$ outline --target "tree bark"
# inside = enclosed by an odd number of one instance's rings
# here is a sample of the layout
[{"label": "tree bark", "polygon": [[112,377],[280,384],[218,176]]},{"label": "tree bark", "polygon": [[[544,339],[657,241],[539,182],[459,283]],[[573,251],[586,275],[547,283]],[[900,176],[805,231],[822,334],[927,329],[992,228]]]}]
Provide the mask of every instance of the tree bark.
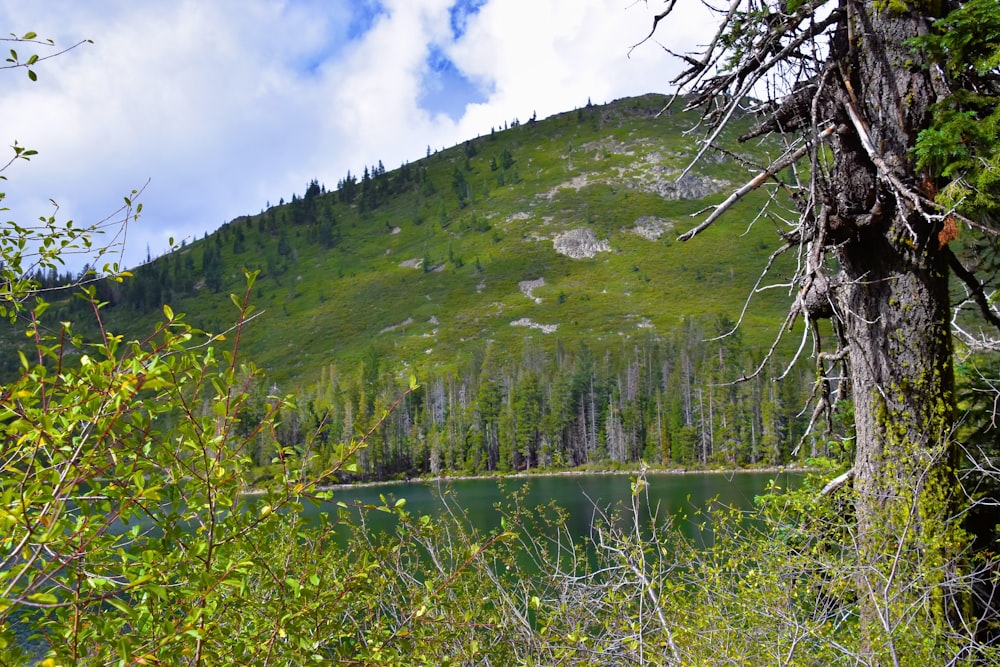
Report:
[{"label": "tree bark", "polygon": [[873,662],[897,662],[901,651],[912,656],[920,636],[907,637],[906,626],[927,627],[924,623],[905,623],[906,616],[918,614],[940,623],[959,606],[942,594],[942,586],[962,547],[962,533],[954,517],[961,491],[954,470],[956,450],[951,438],[955,409],[946,249],[938,243],[938,225],[925,218],[899,188],[919,193],[922,183],[911,153],[918,132],[927,125],[936,90],[931,67],[906,45],[908,39],[927,32],[932,17],[922,8],[897,0],[878,2],[865,1],[847,4],[849,29],[839,35],[832,48],[834,91],[826,100],[841,129],[833,140],[835,160],[826,203],[830,215],[825,233],[836,246],[841,271],[832,288],[848,349],[856,421],[855,500],[862,628]]}]

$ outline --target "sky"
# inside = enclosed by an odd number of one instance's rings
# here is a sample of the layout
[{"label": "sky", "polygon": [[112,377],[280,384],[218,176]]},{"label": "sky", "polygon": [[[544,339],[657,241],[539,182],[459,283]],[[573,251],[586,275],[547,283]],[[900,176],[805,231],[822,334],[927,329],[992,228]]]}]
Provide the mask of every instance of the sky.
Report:
[{"label": "sky", "polygon": [[[657,0],[220,0],[37,0],[0,3],[2,34],[34,32],[55,42],[56,48],[9,43],[23,60],[31,52],[43,57],[85,39],[93,41],[35,66],[38,80],[32,83],[24,70],[0,71],[0,141],[39,151],[29,164],[19,162],[6,170],[4,220],[28,221],[53,214],[52,199],[59,205],[57,217],[81,225],[96,223],[118,209],[133,189],[142,189],[143,214],[128,227],[122,265],[135,266],[168,250],[170,241],[195,240],[230,220],[302,194],[313,178],[332,191],[341,177],[382,161],[388,170],[504,125],[515,118],[524,121],[647,92],[668,92],[679,65],[659,45],[683,52],[695,51],[708,24],[704,14],[684,13],[658,27],[657,39],[629,52],[650,30],[653,15],[664,6]],[[697,12],[702,4],[689,0],[682,11]]]}]

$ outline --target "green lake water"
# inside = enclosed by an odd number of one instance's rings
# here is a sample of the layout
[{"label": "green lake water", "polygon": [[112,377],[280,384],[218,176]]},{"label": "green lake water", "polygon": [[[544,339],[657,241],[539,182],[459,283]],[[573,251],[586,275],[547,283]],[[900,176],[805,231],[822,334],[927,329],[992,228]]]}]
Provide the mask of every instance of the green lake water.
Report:
[{"label": "green lake water", "polygon": [[[523,506],[531,508],[553,501],[568,513],[568,529],[576,538],[588,535],[598,510],[608,513],[627,507],[630,501],[632,476],[625,474],[572,474],[510,477],[505,479],[464,479],[338,488],[334,492],[334,501],[380,506],[383,497],[391,504],[399,498],[406,498],[406,510],[413,514],[439,515],[445,508],[445,498],[452,507],[464,511],[471,526],[485,532],[500,526],[500,514],[496,509],[497,504],[509,506],[511,494],[524,492]],[[750,472],[700,473],[651,473],[647,475],[648,495],[642,499],[644,505],[658,506],[658,515],[689,516],[713,501],[743,509],[752,508],[755,497],[765,492],[771,482],[783,489],[797,487],[803,476],[798,472]],[[366,527],[371,530],[391,530],[396,520],[393,516],[378,512],[366,512]],[[336,511],[333,503],[315,507],[307,505],[305,511],[310,514]],[[686,531],[691,536],[694,531],[693,527]]]}]

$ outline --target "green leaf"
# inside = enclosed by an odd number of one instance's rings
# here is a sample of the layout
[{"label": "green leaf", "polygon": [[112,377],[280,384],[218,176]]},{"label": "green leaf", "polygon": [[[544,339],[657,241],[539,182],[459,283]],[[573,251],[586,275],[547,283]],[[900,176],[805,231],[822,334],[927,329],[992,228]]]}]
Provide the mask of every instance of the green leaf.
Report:
[{"label": "green leaf", "polygon": [[123,601],[116,598],[112,597],[107,600],[107,603],[117,609],[125,615],[130,618],[134,617],[135,611]]},{"label": "green leaf", "polygon": [[58,602],[58,598],[54,594],[46,592],[31,594],[27,599],[40,604],[55,604]]}]

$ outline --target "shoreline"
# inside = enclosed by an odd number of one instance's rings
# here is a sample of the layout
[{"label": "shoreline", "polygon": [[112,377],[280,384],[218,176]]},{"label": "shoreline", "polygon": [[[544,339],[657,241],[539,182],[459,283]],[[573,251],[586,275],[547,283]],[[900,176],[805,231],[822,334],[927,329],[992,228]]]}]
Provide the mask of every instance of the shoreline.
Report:
[{"label": "shoreline", "polygon": [[[582,470],[576,469],[529,472],[522,471],[506,474],[497,473],[487,474],[440,475],[431,477],[416,477],[400,480],[389,480],[328,484],[313,487],[310,493],[358,488],[371,488],[396,485],[431,484],[441,484],[455,481],[496,480],[494,481],[529,479],[539,477],[564,477],[591,475],[634,475],[643,472],[647,475],[733,475],[747,473],[806,473],[816,469],[808,466],[768,466],[763,467],[729,468],[647,468],[643,471],[639,469],[603,470]],[[258,489],[250,489],[243,493],[248,496],[263,495],[266,491]]]}]

